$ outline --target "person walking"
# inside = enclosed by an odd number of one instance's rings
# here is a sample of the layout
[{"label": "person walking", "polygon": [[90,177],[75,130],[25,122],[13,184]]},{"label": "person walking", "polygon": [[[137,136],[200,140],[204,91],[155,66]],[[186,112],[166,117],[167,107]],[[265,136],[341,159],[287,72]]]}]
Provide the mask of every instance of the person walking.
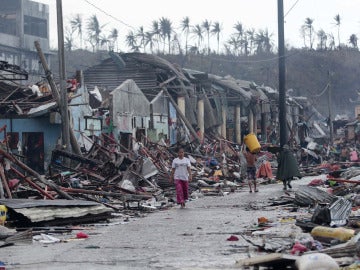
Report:
[{"label": "person walking", "polygon": [[299,170],[297,162],[294,155],[287,144],[285,144],[280,150],[278,154],[278,165],[276,178],[282,181],[283,183],[283,190],[287,190],[287,188],[292,188],[291,183],[290,185],[291,180],[295,177],[302,178],[302,176]]},{"label": "person walking", "polygon": [[244,154],[246,160],[247,166],[247,181],[250,189],[249,192],[252,193],[253,191],[252,186],[252,182],[254,187],[254,192],[258,192],[256,180],[256,168],[255,163],[257,159],[256,156],[256,154],[251,153],[249,149],[246,146],[246,149],[243,154]]},{"label": "person walking", "polygon": [[189,181],[192,181],[191,166],[190,160],[184,156],[184,150],[183,148],[179,148],[178,153],[178,157],[174,159],[172,163],[171,178],[170,180],[175,182],[176,192],[176,196],[177,204],[181,204],[181,208],[185,208],[185,202],[188,198],[189,196],[188,187]]}]

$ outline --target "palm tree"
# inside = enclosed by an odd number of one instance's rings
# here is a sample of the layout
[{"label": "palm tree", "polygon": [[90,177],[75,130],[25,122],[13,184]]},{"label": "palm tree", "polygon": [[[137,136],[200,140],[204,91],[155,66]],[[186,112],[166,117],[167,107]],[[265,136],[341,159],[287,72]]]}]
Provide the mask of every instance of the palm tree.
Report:
[{"label": "palm tree", "polygon": [[261,32],[263,32],[263,35],[264,39],[263,39],[265,51],[266,53],[270,53],[273,46],[272,37],[273,34],[271,34],[269,33],[267,28]]},{"label": "palm tree", "polygon": [[145,32],[145,46],[144,44],[145,48],[148,44],[150,48],[150,51],[153,55],[153,50],[155,43],[154,34],[151,32]]},{"label": "palm tree", "polygon": [[68,51],[72,51],[73,47],[73,41],[72,37],[66,36],[65,35],[64,48],[64,49]]},{"label": "palm tree", "polygon": [[255,42],[255,29],[253,28],[251,28],[246,31],[247,37],[247,38],[250,42],[249,51],[250,54],[252,54],[252,50]]},{"label": "palm tree", "polygon": [[313,49],[313,35],[314,29],[313,25],[314,19],[307,17],[305,20],[304,25],[302,26],[304,33],[304,35],[308,34],[309,38],[309,46],[310,50]]},{"label": "palm tree", "polygon": [[142,46],[145,53],[146,50],[146,44],[145,46],[146,40],[146,35],[144,29],[143,25],[142,27],[141,25],[137,31],[136,36],[137,37],[139,41],[138,44],[141,49]]},{"label": "palm tree", "polygon": [[357,38],[356,34],[351,34],[350,39],[349,37],[349,42],[353,47],[354,48],[358,48],[357,43],[358,38]]},{"label": "palm tree", "polygon": [[203,39],[203,31],[202,27],[198,24],[196,24],[192,29],[192,33],[193,33],[195,38],[197,38],[197,44],[198,54],[200,51],[200,46]]},{"label": "palm tree", "polygon": [[161,36],[163,37],[164,45],[165,47],[166,40],[167,38],[168,46],[168,52],[170,55],[171,45],[171,37],[173,29],[172,28],[172,23],[168,18],[162,17],[160,20],[160,24]]},{"label": "palm tree", "polygon": [[130,47],[132,51],[137,52],[139,51],[139,46],[137,44],[136,36],[133,31],[129,31],[127,35],[126,36],[126,43],[128,47]]},{"label": "palm tree", "polygon": [[92,15],[88,21],[87,25],[88,35],[88,39],[93,48],[93,51],[95,51],[95,49],[98,49],[100,44],[100,37],[102,30],[103,26],[100,26],[100,24],[98,20],[96,15]]},{"label": "palm tree", "polygon": [[216,36],[217,42],[217,54],[219,54],[219,50],[220,38],[220,34],[222,30],[222,27],[218,21],[216,21],[212,26],[212,28],[211,33]]},{"label": "palm tree", "polygon": [[178,40],[178,35],[176,33],[173,35],[172,44],[172,53],[175,54],[180,54],[181,56],[182,52],[181,45],[179,39]]},{"label": "palm tree", "polygon": [[340,41],[340,31],[341,19],[339,14],[338,14],[334,16],[335,24],[338,28],[338,48],[340,49],[341,46]]},{"label": "palm tree", "polygon": [[318,49],[322,50],[326,50],[327,46],[326,44],[327,40],[327,35],[323,29],[321,29],[317,32],[317,36],[319,41],[318,45]]},{"label": "palm tree", "polygon": [[248,50],[249,45],[247,32],[244,32],[243,39],[241,43],[243,48],[244,48],[244,52],[247,57],[249,54],[249,48]]},{"label": "palm tree", "polygon": [[68,51],[72,51],[73,47],[74,47],[73,38],[73,31],[71,30],[67,27],[65,29],[65,36],[64,45],[64,49]]},{"label": "palm tree", "polygon": [[229,52],[234,55],[239,55],[241,51],[241,41],[239,37],[233,34],[227,42],[227,47],[226,45],[228,52]]},{"label": "palm tree", "polygon": [[118,51],[118,45],[117,41],[118,37],[118,30],[115,28],[113,28],[110,33],[109,38],[112,44],[111,45],[112,49],[109,50],[114,50],[115,48],[115,44],[116,46],[116,51]]},{"label": "palm tree", "polygon": [[152,22],[152,28],[151,33],[154,40],[155,41],[157,42],[157,52],[159,52],[159,42],[161,38],[161,32],[159,24],[159,22],[155,20],[153,21]]},{"label": "palm tree", "polygon": [[[244,34],[244,30],[243,26],[241,22],[237,22],[234,26],[234,28],[236,31],[235,36],[236,34],[239,39],[241,43],[241,45],[243,44]],[[241,53],[242,51],[242,47],[240,47]]]},{"label": "palm tree", "polygon": [[105,35],[101,35],[103,36],[100,36],[100,45],[102,49],[104,45],[106,50],[107,48],[110,52],[111,48],[111,44],[110,46],[111,41],[109,37],[106,37]]},{"label": "palm tree", "polygon": [[205,31],[207,35],[208,55],[209,55],[211,50],[210,49],[210,34],[211,22],[206,19],[202,24],[202,27]]},{"label": "palm tree", "polygon": [[335,39],[333,34],[331,33],[330,33],[326,36],[328,36],[329,43],[328,43],[330,50],[334,50],[335,48]]},{"label": "palm tree", "polygon": [[80,39],[80,48],[82,48],[82,30],[83,26],[82,22],[82,18],[80,14],[76,14],[70,21],[71,28],[73,32],[77,32],[78,35]]},{"label": "palm tree", "polygon": [[189,17],[184,17],[181,22],[181,28],[183,33],[185,33],[185,55],[187,55],[188,49],[188,38],[190,31],[190,21]]},{"label": "palm tree", "polygon": [[268,29],[262,30],[260,29],[255,35],[255,42],[257,46],[257,50],[256,48],[257,53],[266,52],[266,53],[270,53],[273,46],[272,37],[272,33],[271,35],[268,31]]}]

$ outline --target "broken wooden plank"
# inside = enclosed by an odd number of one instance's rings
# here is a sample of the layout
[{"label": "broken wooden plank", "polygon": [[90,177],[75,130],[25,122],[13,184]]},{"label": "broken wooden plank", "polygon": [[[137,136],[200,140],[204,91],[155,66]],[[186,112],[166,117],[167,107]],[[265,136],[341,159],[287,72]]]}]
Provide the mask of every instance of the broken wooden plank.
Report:
[{"label": "broken wooden plank", "polygon": [[23,174],[11,166],[11,170],[16,173],[16,174],[27,182],[30,186],[34,188],[38,191],[43,195],[52,200],[56,199],[55,198],[40,187]]},{"label": "broken wooden plank", "polygon": [[358,180],[341,179],[335,178],[328,178],[329,181],[333,181],[341,183],[347,183],[360,184],[360,181]]},{"label": "broken wooden plank", "polygon": [[3,187],[4,187],[9,199],[13,198],[12,197],[12,196],[7,180],[4,172],[4,168],[1,162],[0,165],[0,177],[2,181],[3,185]]},{"label": "broken wooden plank", "polygon": [[65,192],[60,189],[56,184],[49,181],[46,178],[35,171],[19,160],[14,157],[10,154],[1,149],[0,150],[0,154],[2,155],[19,166],[19,167],[23,169],[35,177],[41,182],[46,185],[47,185],[57,192],[59,195],[67,199],[72,200],[73,198]]}]

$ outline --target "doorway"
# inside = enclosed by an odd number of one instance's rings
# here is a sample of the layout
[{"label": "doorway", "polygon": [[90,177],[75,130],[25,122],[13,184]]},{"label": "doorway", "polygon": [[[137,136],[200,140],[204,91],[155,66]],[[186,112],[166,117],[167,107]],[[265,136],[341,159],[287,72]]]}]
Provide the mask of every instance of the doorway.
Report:
[{"label": "doorway", "polygon": [[44,136],[42,132],[24,132],[26,133],[22,133],[23,143],[23,152],[25,157],[26,165],[27,165],[32,169],[41,174],[45,173],[44,172]]},{"label": "doorway", "polygon": [[126,133],[120,132],[120,151],[124,153],[128,152],[129,149],[132,149],[132,134],[130,133]]}]

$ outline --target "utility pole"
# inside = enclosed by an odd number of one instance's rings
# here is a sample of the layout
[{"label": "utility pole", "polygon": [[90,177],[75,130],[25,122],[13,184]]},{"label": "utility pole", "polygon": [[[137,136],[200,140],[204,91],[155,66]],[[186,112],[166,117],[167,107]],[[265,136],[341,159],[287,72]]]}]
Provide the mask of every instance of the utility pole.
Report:
[{"label": "utility pole", "polygon": [[280,147],[287,143],[287,135],[286,112],[286,104],[285,100],[286,96],[285,89],[285,56],[284,33],[284,17],[283,4],[283,0],[278,0],[278,47],[279,53],[278,51],[279,59],[278,61],[279,65],[279,114],[280,136]]},{"label": "utility pole", "polygon": [[62,0],[56,0],[57,8],[57,14],[58,36],[58,50],[59,64],[60,86],[60,106],[62,125],[62,144],[66,151],[71,151],[70,142],[69,122],[68,105],[68,99],[66,85],[66,73],[65,69],[64,50],[64,42],[63,25],[62,4]]},{"label": "utility pole", "polygon": [[333,130],[332,113],[332,102],[331,79],[331,71],[328,71],[328,108],[329,112],[328,113],[329,121],[329,125],[330,141],[331,146],[333,143]]}]

